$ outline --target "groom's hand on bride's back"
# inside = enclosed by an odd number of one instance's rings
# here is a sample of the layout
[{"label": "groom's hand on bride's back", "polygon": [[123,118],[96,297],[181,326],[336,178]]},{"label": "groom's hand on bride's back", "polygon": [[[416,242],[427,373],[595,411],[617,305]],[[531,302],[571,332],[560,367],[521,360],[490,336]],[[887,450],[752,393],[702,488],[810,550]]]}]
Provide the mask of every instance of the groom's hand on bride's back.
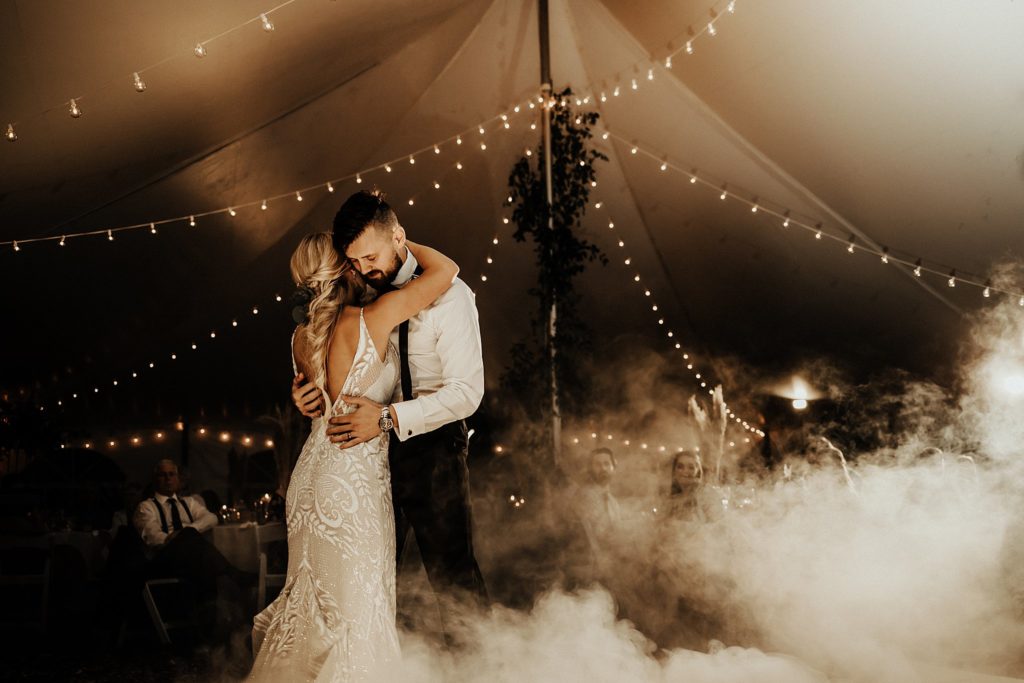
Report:
[{"label": "groom's hand on bride's back", "polygon": [[292,391],[292,396],[293,402],[302,415],[311,418],[321,417],[323,411],[323,402],[322,395],[316,386],[312,381],[306,381],[303,373],[300,373],[293,378]]}]

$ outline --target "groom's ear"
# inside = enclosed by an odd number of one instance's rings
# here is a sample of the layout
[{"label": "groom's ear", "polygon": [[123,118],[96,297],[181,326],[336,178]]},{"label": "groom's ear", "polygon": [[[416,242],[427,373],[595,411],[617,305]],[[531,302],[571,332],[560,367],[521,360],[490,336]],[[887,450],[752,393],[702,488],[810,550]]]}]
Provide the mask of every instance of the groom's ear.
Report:
[{"label": "groom's ear", "polygon": [[401,250],[405,246],[406,240],[406,234],[403,227],[399,223],[395,228],[392,236],[396,250]]}]

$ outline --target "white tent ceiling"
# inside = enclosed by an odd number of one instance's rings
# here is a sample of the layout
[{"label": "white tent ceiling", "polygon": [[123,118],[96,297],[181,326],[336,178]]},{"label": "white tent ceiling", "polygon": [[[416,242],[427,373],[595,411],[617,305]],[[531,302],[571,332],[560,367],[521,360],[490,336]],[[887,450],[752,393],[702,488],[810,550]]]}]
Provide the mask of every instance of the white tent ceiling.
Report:
[{"label": "white tent ceiling", "polygon": [[[584,277],[588,313],[600,337],[661,335],[631,277],[640,272],[686,345],[775,367],[822,354],[862,368],[902,365],[944,376],[968,311],[985,304],[977,288],[948,289],[942,277],[915,279],[908,271],[811,236],[698,185],[629,150],[631,142],[752,197],[823,223],[825,230],[984,276],[995,261],[1022,253],[1024,238],[1017,225],[1024,206],[1024,52],[1018,48],[1024,9],[1019,3],[907,2],[745,2],[716,22],[719,36],[696,39],[694,55],[676,54],[671,70],[656,65],[652,82],[632,67],[682,47],[689,24],[699,29],[710,15],[701,1],[554,0],[550,9],[554,86],[623,88],[623,95],[598,106],[604,124],[621,140],[598,141],[611,161],[598,167],[600,209],[587,214],[588,234],[614,258]],[[271,14],[278,29],[265,34],[256,22],[211,43],[205,59],[191,57],[190,46],[254,16],[249,2],[5,2],[0,6],[0,123],[15,121],[20,140],[0,146],[0,240],[52,235],[196,213],[288,192],[400,157],[504,112],[536,92],[539,73],[535,3],[504,0],[357,2],[298,0]],[[155,240],[144,232],[109,243],[96,237],[59,249],[53,241],[1,253],[5,317],[27,333],[11,344],[3,372],[22,383],[26,357],[38,375],[91,360],[94,375],[185,341],[286,285],[286,257],[302,232],[326,228],[341,199],[359,186],[349,180],[333,196],[320,189],[301,203],[290,200],[201,220],[199,227],[167,226]],[[526,110],[484,136],[488,150],[444,144],[440,155],[419,155],[417,164],[366,176],[391,194],[411,235],[452,252],[477,290],[492,380],[529,317],[532,256],[524,245],[490,244],[495,233],[507,239],[501,204],[512,162],[537,139]],[[146,93],[132,90],[130,72],[174,54],[183,55],[145,73]],[[60,103],[77,94],[85,115],[73,120]],[[267,356],[268,337],[245,347],[252,360]],[[479,281],[488,254],[496,259],[487,284]],[[55,316],[35,302],[55,300]]]}]

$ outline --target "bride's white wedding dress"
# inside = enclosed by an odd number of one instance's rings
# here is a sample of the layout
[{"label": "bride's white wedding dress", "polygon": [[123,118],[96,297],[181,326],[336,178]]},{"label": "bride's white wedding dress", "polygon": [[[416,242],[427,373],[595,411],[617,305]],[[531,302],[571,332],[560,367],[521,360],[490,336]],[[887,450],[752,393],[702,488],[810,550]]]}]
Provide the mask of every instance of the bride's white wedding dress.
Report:
[{"label": "bride's white wedding dress", "polygon": [[[388,434],[342,451],[325,434],[330,415],[351,412],[340,396],[326,416],[312,420],[312,431],[301,452],[290,481],[286,501],[288,560],[286,583],[277,599],[255,617],[253,633],[255,660],[249,681],[354,681],[366,679],[377,668],[399,658],[399,646],[395,620],[395,535],[388,456]],[[390,343],[382,361],[360,313],[360,335],[353,363],[340,395],[361,396],[386,404],[398,380],[399,370],[396,351]]]}]

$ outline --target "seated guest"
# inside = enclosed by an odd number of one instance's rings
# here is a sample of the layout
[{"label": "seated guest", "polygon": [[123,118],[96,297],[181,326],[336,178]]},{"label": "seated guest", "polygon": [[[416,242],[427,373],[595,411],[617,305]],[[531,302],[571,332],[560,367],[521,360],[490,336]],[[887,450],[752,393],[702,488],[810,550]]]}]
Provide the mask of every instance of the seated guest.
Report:
[{"label": "seated guest", "polygon": [[161,547],[173,539],[178,533],[186,528],[191,528],[201,533],[217,525],[219,519],[205,507],[205,503],[200,496],[178,496],[181,484],[177,465],[171,460],[165,459],[158,462],[154,471],[154,496],[141,502],[135,510],[134,521],[135,526],[146,545],[152,547]]},{"label": "seated guest", "polygon": [[242,606],[241,588],[252,581],[253,575],[237,569],[201,534],[217,525],[218,519],[207,507],[200,496],[180,496],[181,480],[176,462],[164,459],[157,463],[154,472],[154,495],[142,501],[135,510],[134,525],[146,547],[148,561],[146,572],[147,578],[179,578],[187,580],[196,588],[199,601],[205,605],[212,604],[217,597],[236,603],[230,616],[218,615],[218,622],[237,623]]}]

